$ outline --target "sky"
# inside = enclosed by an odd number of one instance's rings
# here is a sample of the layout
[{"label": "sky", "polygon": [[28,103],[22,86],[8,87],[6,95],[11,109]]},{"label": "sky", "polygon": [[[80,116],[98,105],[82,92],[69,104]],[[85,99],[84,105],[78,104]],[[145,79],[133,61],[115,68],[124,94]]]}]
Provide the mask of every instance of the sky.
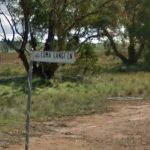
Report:
[{"label": "sky", "polygon": [[[1,14],[0,13],[0,18],[3,26],[7,35],[7,38],[11,39],[12,37],[12,31],[10,26],[8,22],[5,17]],[[8,12],[7,11],[6,7],[4,5],[0,5],[0,7],[3,11],[7,17],[10,21],[11,23],[11,19]],[[0,34],[3,35],[2,29],[0,26]],[[1,35],[0,38],[1,39],[2,39]]]},{"label": "sky", "polygon": [[[10,39],[11,41],[12,37],[12,31],[10,26],[6,18],[1,14],[0,13],[0,18],[3,26],[5,30],[7,37],[7,39]],[[10,21],[11,23],[11,17],[10,17],[6,7],[5,6],[1,4],[0,7]],[[3,32],[1,26],[0,28],[0,35],[4,35],[3,34]],[[91,41],[94,43],[98,43],[98,40],[94,39]],[[46,34],[42,41],[45,42],[45,40],[47,37],[47,36]],[[84,37],[83,39],[82,37],[81,42],[84,41]],[[0,36],[0,40],[2,40],[2,37]],[[16,37],[14,38],[17,38],[18,37],[16,33]]]}]

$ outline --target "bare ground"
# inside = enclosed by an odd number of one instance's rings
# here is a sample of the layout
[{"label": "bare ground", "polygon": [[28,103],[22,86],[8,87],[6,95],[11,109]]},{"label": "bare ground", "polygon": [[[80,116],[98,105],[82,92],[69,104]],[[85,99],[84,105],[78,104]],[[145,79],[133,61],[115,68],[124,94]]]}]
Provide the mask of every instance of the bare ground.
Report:
[{"label": "bare ground", "polygon": [[[34,135],[32,135],[30,143],[30,150],[150,150],[150,103],[137,103],[132,104],[127,103],[123,104],[117,104],[112,107],[114,110],[103,114],[97,114],[86,116],[75,117],[71,119],[63,119],[60,121],[54,121],[39,123],[32,125],[32,130],[39,131]],[[3,149],[6,150],[23,150],[25,145],[20,143]]]}]

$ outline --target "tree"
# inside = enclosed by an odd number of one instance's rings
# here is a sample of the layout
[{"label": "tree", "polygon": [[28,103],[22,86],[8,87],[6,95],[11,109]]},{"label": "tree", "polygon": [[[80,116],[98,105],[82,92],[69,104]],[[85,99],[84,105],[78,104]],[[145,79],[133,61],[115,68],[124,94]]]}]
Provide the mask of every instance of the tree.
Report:
[{"label": "tree", "polygon": [[[47,38],[42,49],[45,50],[72,50],[72,47],[75,50],[79,49],[80,45],[82,45],[81,38],[85,38],[85,42],[93,37],[92,32],[89,33],[88,24],[87,20],[96,15],[101,11],[101,9],[106,7],[108,3],[109,3],[115,0],[103,0],[99,1],[91,0],[61,0],[63,1],[57,0],[19,0],[21,1],[15,0],[9,1],[1,0],[1,2],[7,9],[11,18],[11,22],[5,13],[1,8],[0,13],[5,17],[9,24],[13,34],[13,36],[11,40],[7,38],[6,32],[2,22],[0,22],[1,28],[3,32],[3,41],[7,43],[9,46],[14,48],[19,55],[19,56],[22,61],[26,71],[28,72],[28,55],[29,51],[27,50],[27,46],[29,42],[33,50],[37,50],[37,40],[42,38],[47,34]],[[38,65],[34,63],[33,73],[39,76],[46,78],[51,78],[54,74],[58,67],[58,64],[42,64]],[[20,45],[16,47],[14,43],[15,43],[15,34],[19,35]]]},{"label": "tree", "polygon": [[[97,17],[93,23],[94,26],[99,27],[99,31],[103,36],[107,38],[113,50],[115,55],[125,64],[132,65],[132,64],[136,64],[141,55],[144,51],[146,47],[146,44],[149,38],[150,33],[149,30],[150,30],[149,25],[150,15],[149,17],[150,7],[149,8],[150,3],[149,0],[145,0],[141,1],[139,0],[135,0],[129,1],[131,0],[127,0],[123,1],[118,1],[111,3],[110,2],[109,8],[103,9],[103,12],[97,16]],[[122,50],[122,49],[126,49],[126,52]]]}]

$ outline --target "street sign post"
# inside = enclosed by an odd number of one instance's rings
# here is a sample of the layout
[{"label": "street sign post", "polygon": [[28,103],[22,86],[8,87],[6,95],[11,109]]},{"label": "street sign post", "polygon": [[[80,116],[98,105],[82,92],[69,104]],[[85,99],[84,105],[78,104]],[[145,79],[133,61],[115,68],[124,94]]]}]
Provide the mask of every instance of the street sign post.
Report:
[{"label": "street sign post", "polygon": [[28,97],[27,104],[26,121],[26,137],[25,146],[25,150],[27,150],[29,149],[29,145],[30,129],[30,118],[31,108],[32,92],[32,74],[33,66],[33,62],[41,62],[54,63],[58,63],[71,64],[75,62],[75,56],[74,52],[67,51],[69,52],[61,51],[31,51],[30,57],[30,61],[28,75]]},{"label": "street sign post", "polygon": [[31,103],[32,89],[32,77],[33,63],[31,60],[29,65],[28,80],[28,96],[27,105],[26,120],[26,137],[25,146],[25,150],[28,150],[29,146],[29,137],[30,123],[30,117],[31,107]]}]

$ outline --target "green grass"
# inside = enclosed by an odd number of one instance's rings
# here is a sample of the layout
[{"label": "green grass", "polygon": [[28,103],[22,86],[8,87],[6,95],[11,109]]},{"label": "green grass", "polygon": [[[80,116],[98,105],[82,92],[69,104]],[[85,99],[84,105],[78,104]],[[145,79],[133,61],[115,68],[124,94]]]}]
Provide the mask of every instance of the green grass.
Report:
[{"label": "green grass", "polygon": [[0,117],[0,131],[3,132],[7,132],[16,131],[16,130],[21,128],[22,129],[26,128],[25,127],[25,121],[24,117],[22,118],[19,116],[13,116],[8,118]]},{"label": "green grass", "polygon": [[[136,96],[145,98],[149,98],[149,94],[150,90],[149,83],[150,82],[149,73],[141,72],[137,73],[132,73],[128,74],[118,73],[103,74],[94,76],[90,76],[83,79],[82,83],[65,81],[60,83],[56,81],[49,82],[45,86],[40,79],[33,79],[33,86],[32,109],[32,114],[34,118],[43,117],[59,116],[70,115],[87,114],[95,112],[102,112],[106,110],[109,103],[107,99],[108,97],[125,96],[131,96],[136,97]],[[24,77],[24,79],[20,79],[18,78],[15,83],[14,79],[13,81],[5,82],[0,85],[0,96],[1,98],[0,103],[0,107],[1,115],[6,117],[12,115],[20,114],[24,114],[26,109],[27,91],[27,82]]]},{"label": "green grass", "polygon": [[[110,66],[110,68],[108,64],[99,66],[99,70],[93,71],[83,76],[77,67],[64,67],[59,69],[56,75],[56,78],[50,81],[43,82],[43,81],[37,78],[33,79],[32,109],[32,119],[38,120],[42,118],[43,119],[54,117],[81,115],[95,113],[101,113],[106,111],[110,103],[108,99],[110,97],[125,97],[130,96],[137,97],[141,97],[145,99],[150,99],[150,85],[149,87],[150,79],[149,72],[140,71],[136,70],[132,71],[127,69],[122,71],[117,65]],[[23,125],[25,121],[25,117],[27,97],[27,79],[24,71],[20,66],[12,65],[11,67],[8,65],[3,65],[0,69],[0,131],[8,131]],[[24,75],[24,77],[19,77],[20,75]],[[16,73],[18,76],[15,77]]]},{"label": "green grass", "polygon": [[25,71],[22,67],[22,65],[16,64],[0,64],[0,77],[9,77],[22,75],[20,76],[25,75],[26,75]]}]

